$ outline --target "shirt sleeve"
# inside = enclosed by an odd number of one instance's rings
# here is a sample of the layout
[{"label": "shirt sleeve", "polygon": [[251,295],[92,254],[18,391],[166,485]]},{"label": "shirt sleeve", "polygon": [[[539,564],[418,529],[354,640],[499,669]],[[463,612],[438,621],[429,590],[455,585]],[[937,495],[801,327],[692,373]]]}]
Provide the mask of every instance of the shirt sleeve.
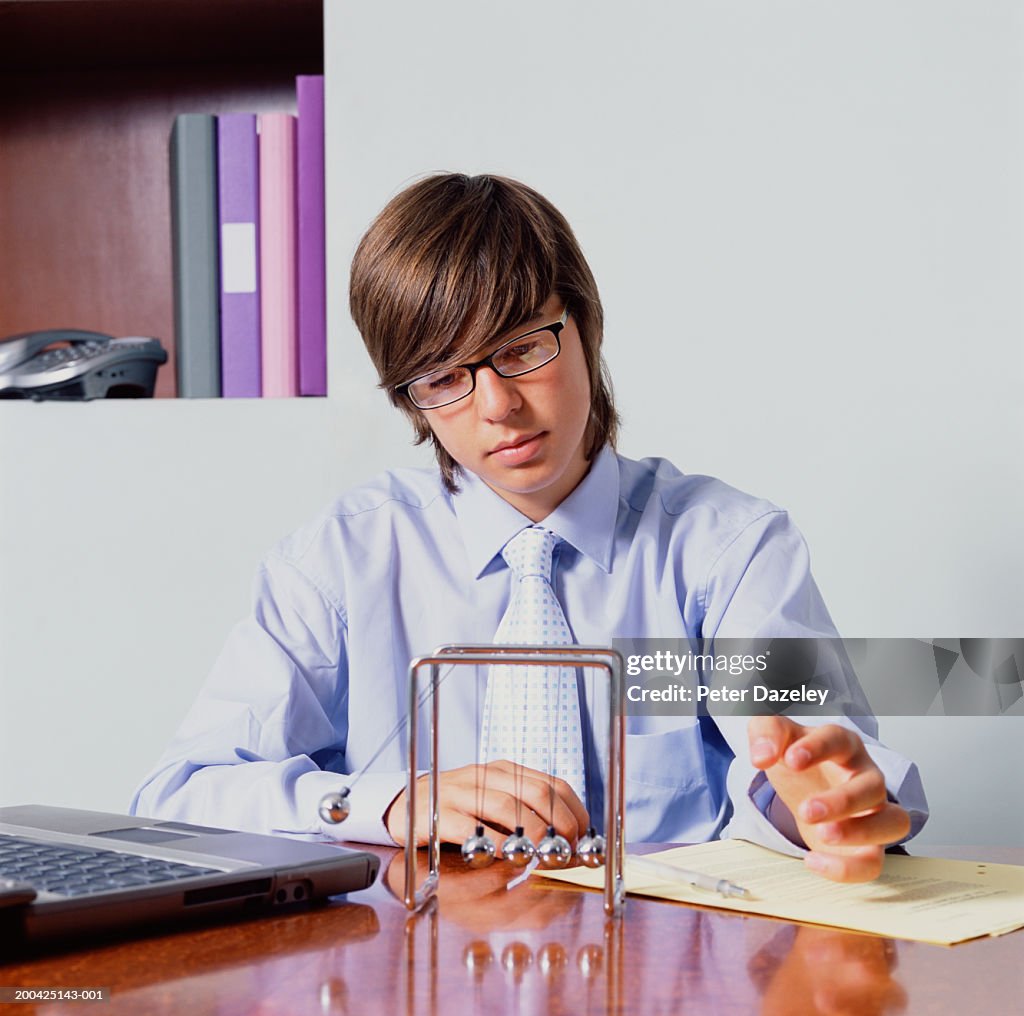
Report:
[{"label": "shirt sleeve", "polygon": [[[822,637],[830,640],[839,637],[812,576],[806,543],[786,513],[776,508],[751,522],[720,552],[709,569],[704,591],[703,638]],[[746,729],[749,718],[723,715],[715,718],[735,757],[728,770],[727,789],[734,812],[722,835],[748,839],[796,857],[807,851],[787,838],[768,818],[776,794],[765,774],[750,763]],[[907,839],[917,834],[927,820],[928,808],[918,769],[912,762],[877,740],[877,722],[871,714],[848,660],[843,659],[832,668],[835,699],[864,703],[853,715],[823,717],[799,716],[799,722],[809,725],[839,723],[857,731],[884,776],[889,797],[910,813],[911,829]]]},{"label": "shirt sleeve", "polygon": [[[130,813],[258,832],[316,833],[373,843],[393,843],[382,821],[385,810],[405,784],[405,772],[366,773],[355,781],[346,780],[347,699],[348,695],[347,628],[345,615],[295,566],[281,557],[270,557],[256,575],[252,613],[233,629],[205,684],[166,751],[132,797]],[[343,825],[327,825],[318,818],[318,805],[322,795],[354,782],[350,797],[351,813]]]}]

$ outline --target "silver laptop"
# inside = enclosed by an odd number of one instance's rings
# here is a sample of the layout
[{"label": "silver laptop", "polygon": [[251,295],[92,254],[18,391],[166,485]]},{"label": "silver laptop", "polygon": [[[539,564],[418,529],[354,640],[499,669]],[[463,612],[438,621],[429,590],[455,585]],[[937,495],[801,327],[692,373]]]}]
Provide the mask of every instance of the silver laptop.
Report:
[{"label": "silver laptop", "polygon": [[138,929],[213,914],[246,914],[302,904],[370,887],[378,873],[379,859],[368,852],[277,837],[121,815],[43,806],[0,807],[0,940],[35,942],[127,928]]}]

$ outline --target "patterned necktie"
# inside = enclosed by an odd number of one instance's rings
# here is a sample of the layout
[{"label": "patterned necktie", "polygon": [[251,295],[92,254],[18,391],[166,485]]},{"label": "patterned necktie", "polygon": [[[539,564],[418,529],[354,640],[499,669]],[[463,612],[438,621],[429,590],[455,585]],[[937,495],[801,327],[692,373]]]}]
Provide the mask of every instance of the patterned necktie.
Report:
[{"label": "patterned necktie", "polygon": [[[585,787],[581,724],[575,668],[544,666],[529,667],[493,665],[490,671],[484,708],[481,741],[481,761],[507,759],[566,780],[584,803]],[[501,553],[511,570],[511,600],[493,641],[497,644],[571,645],[573,640],[550,580],[554,548],[561,538],[549,530],[536,526],[523,530],[507,544]]]}]

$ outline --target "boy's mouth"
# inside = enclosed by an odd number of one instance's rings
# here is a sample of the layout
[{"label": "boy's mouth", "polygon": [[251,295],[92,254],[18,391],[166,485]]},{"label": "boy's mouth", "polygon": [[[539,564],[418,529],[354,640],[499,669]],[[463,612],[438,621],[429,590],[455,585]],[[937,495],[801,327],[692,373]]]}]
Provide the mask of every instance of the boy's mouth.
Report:
[{"label": "boy's mouth", "polygon": [[505,461],[517,461],[532,455],[539,445],[541,439],[546,432],[542,431],[517,437],[502,442],[493,448],[487,455],[496,456]]}]

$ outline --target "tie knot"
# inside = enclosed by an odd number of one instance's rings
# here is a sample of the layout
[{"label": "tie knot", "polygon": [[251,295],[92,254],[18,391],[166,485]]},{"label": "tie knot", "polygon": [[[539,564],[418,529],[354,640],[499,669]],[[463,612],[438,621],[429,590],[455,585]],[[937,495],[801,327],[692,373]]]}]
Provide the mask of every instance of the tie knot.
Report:
[{"label": "tie knot", "polygon": [[502,552],[502,556],[516,577],[520,579],[528,575],[537,575],[550,582],[554,548],[562,539],[551,531],[540,527],[535,526],[523,530],[507,543]]}]

